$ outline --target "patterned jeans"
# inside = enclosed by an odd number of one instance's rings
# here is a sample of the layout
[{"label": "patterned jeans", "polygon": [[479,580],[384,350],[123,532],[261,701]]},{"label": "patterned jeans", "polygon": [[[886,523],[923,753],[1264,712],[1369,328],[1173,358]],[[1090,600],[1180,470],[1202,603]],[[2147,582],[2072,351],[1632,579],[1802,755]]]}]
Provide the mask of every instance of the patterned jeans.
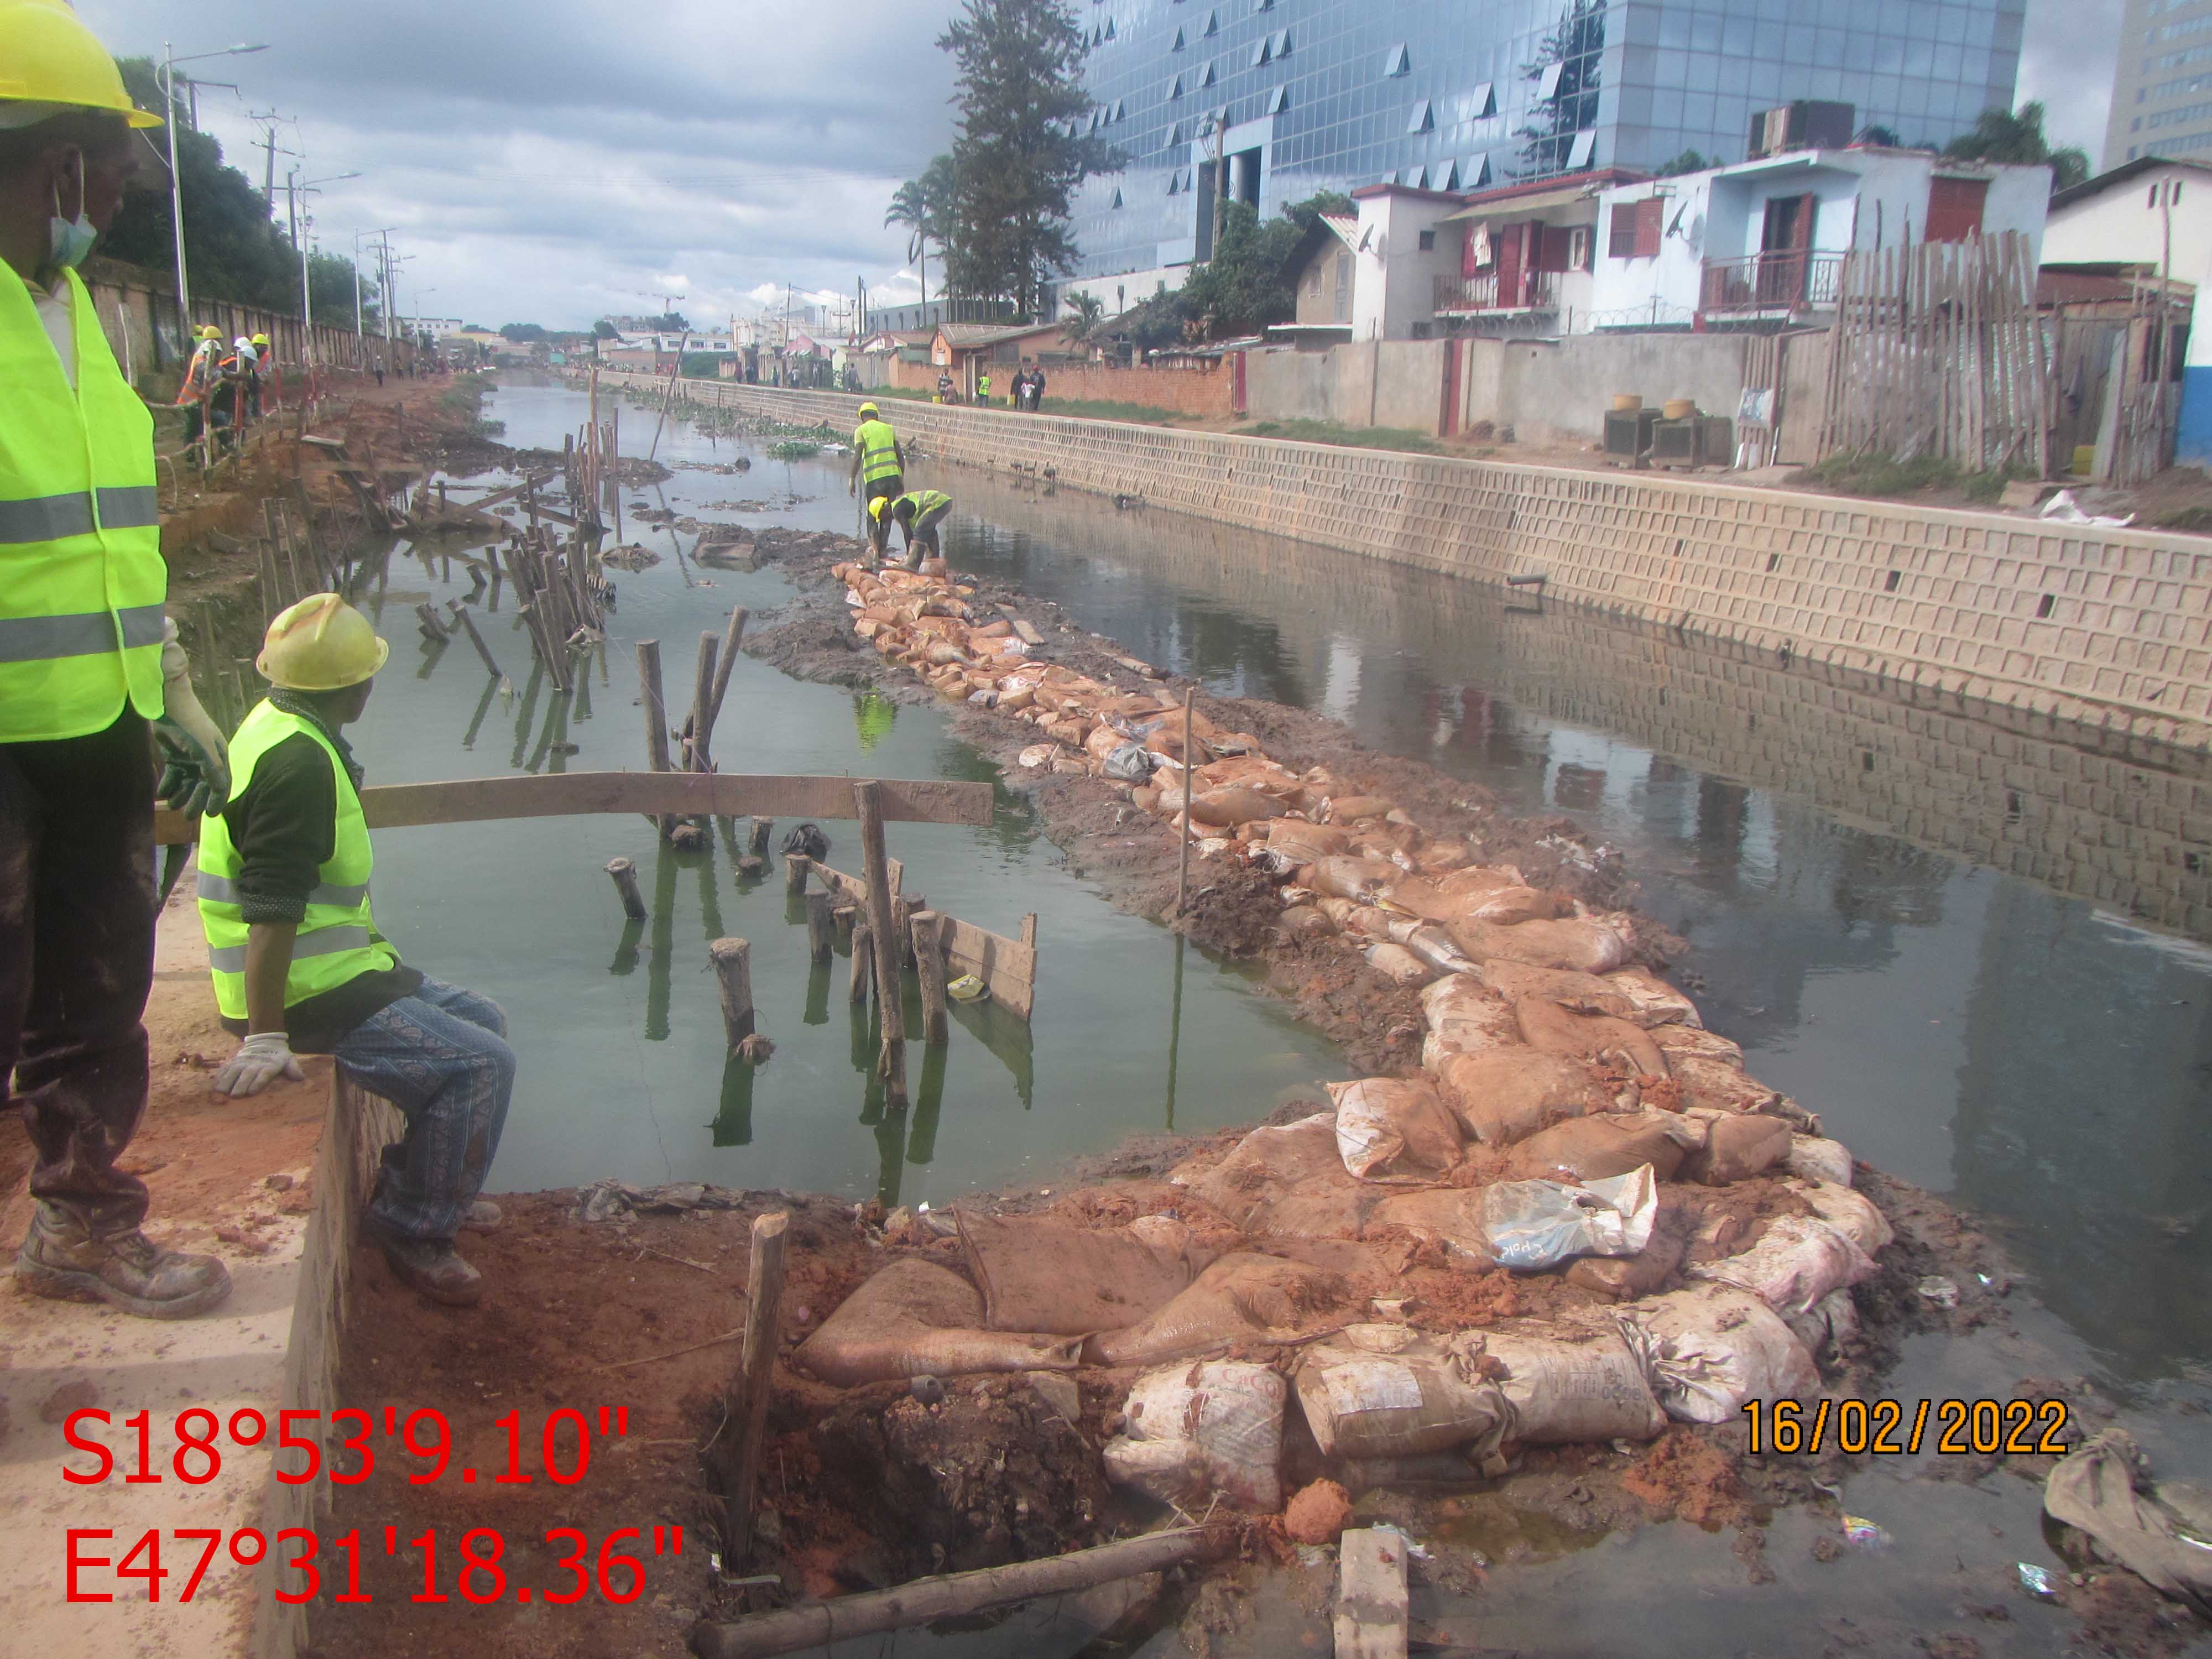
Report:
[{"label": "patterned jeans", "polygon": [[382,1153],[383,1177],[369,1210],[371,1221],[393,1234],[428,1240],[449,1241],[484,1183],[501,1134],[516,1071],[516,1056],[503,1037],[507,1025],[503,1012],[489,999],[426,976],[416,993],[386,1006],[351,1031],[332,1051],[349,1079],[397,1106],[408,1121],[403,1139]]}]

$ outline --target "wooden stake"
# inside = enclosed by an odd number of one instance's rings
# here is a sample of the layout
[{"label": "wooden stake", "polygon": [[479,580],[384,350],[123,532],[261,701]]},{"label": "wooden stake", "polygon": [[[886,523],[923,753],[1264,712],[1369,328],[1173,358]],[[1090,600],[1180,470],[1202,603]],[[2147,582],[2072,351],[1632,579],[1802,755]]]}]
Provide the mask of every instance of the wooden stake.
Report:
[{"label": "wooden stake", "polygon": [[418,605],[416,608],[424,635],[434,642],[445,643],[450,640],[450,633],[441,621],[434,607],[426,601]]},{"label": "wooden stake", "polygon": [[873,952],[870,930],[865,923],[856,923],[853,929],[848,990],[850,1002],[856,1007],[866,1004],[873,975]]},{"label": "wooden stake", "polygon": [[854,785],[865,857],[864,875],[867,888],[867,912],[874,951],[881,1042],[879,1070],[885,1081],[886,1110],[903,1112],[907,1104],[904,1073],[902,999],[901,994],[899,935],[893,930],[892,884],[887,862],[878,783],[866,780]]},{"label": "wooden stake", "polygon": [[1187,689],[1184,706],[1182,756],[1184,787],[1176,908],[1178,916],[1183,914],[1188,903],[1189,861],[1191,838],[1190,811],[1195,763],[1194,737],[1194,686]]},{"label": "wooden stake", "polygon": [[493,658],[475,624],[468,609],[465,606],[453,612],[471,642],[489,674],[495,678],[501,677],[501,672]]},{"label": "wooden stake", "polygon": [[825,890],[805,894],[806,925],[811,962],[819,964],[830,963],[834,953],[835,931],[835,896]]},{"label": "wooden stake", "polygon": [[644,921],[649,914],[642,896],[634,862],[627,857],[617,857],[605,866],[606,872],[612,879],[620,896],[627,916],[634,921]]},{"label": "wooden stake", "polygon": [[808,876],[811,867],[811,860],[803,854],[792,854],[786,858],[786,883],[787,894],[804,895],[806,890]]},{"label": "wooden stake", "polygon": [[947,980],[939,917],[934,911],[921,910],[911,918],[911,938],[921,994],[925,1045],[932,1047],[944,1046],[949,1040],[949,1018],[946,985]]},{"label": "wooden stake", "polygon": [[688,724],[687,763],[684,769],[706,773],[713,769],[708,751],[710,736],[708,714],[719,647],[718,638],[711,633],[702,632],[695,671],[694,700]]},{"label": "wooden stake", "polygon": [[756,816],[750,818],[747,849],[750,854],[764,860],[768,859],[774,823],[774,819]]},{"label": "wooden stake", "polygon": [[[668,729],[663,693],[658,641],[639,641],[636,649],[641,690],[641,700],[646,721],[649,769],[655,772],[671,771]],[[659,830],[664,838],[672,830],[675,820],[672,815],[662,815],[658,821]]]},{"label": "wooden stake", "polygon": [[725,938],[714,940],[708,951],[715,973],[728,1042],[732,1051],[755,1031],[755,1013],[750,977],[750,944],[741,938]]},{"label": "wooden stake", "polygon": [[726,625],[720,648],[720,659],[715,669],[704,729],[707,738],[710,739],[721,708],[749,615],[745,607],[738,607],[732,612]]},{"label": "wooden stake", "polygon": [[785,1248],[788,1214],[779,1212],[757,1218],[752,1224],[744,1340],[740,1367],[726,1404],[729,1421],[738,1425],[738,1438],[728,1492],[724,1558],[726,1570],[747,1565],[751,1554],[755,1501],[772,1384],[772,1375],[781,1336],[781,1304],[785,1273]]}]

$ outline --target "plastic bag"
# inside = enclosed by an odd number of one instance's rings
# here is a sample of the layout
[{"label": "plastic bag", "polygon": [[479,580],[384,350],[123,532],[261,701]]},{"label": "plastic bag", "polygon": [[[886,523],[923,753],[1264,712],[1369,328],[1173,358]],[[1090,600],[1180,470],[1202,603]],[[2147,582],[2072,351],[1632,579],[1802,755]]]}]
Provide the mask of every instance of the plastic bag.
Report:
[{"label": "plastic bag", "polygon": [[1357,1459],[1407,1456],[1474,1444],[1481,1451],[1494,1450],[1511,1419],[1511,1407],[1501,1389],[1485,1376],[1464,1340],[1419,1334],[1403,1326],[1357,1325],[1309,1350],[1298,1367],[1296,1387],[1306,1421],[1324,1457]]},{"label": "plastic bag", "polygon": [[1128,1327],[1164,1304],[1189,1285],[1195,1276],[1188,1227],[1168,1217],[1147,1218],[1145,1229],[1089,1229],[1034,1217],[998,1217],[975,1213],[956,1206],[953,1212],[972,1279],[983,1293],[986,1324],[991,1328],[1077,1335]]},{"label": "plastic bag", "polygon": [[1150,779],[1153,769],[1152,757],[1139,744],[1124,743],[1114,748],[1105,756],[1103,763],[1103,775],[1109,778],[1134,784],[1144,784]]},{"label": "plastic bag", "polygon": [[1644,1360],[1622,1332],[1610,1325],[1465,1332],[1462,1337],[1478,1353],[1514,1411],[1507,1439],[1547,1443],[1653,1438],[1664,1428],[1666,1418],[1648,1382]]},{"label": "plastic bag", "polygon": [[1645,1300],[1614,1312],[1622,1329],[1638,1349],[1665,1414],[1680,1421],[1713,1424],[1732,1422],[1749,1400],[1808,1399],[1820,1390],[1819,1374],[1808,1351],[1781,1318],[1755,1296],[1721,1285],[1702,1285]]},{"label": "plastic bag", "polygon": [[1336,1104],[1335,1133],[1339,1152],[1346,1170],[1359,1179],[1384,1182],[1413,1183],[1433,1182],[1460,1162],[1461,1141],[1456,1124],[1428,1079],[1370,1079],[1325,1085]]},{"label": "plastic bag", "polygon": [[1546,1181],[1507,1182],[1482,1189],[1483,1229],[1492,1258],[1501,1266],[1524,1272],[1542,1271],[1577,1255],[1635,1255],[1649,1244],[1657,1212],[1656,1182],[1651,1165],[1647,1164],[1619,1176],[1572,1188]]},{"label": "plastic bag", "polygon": [[1505,1173],[1510,1179],[1553,1180],[1562,1175],[1586,1182],[1624,1174],[1641,1164],[1650,1164],[1658,1180],[1672,1180],[1684,1158],[1686,1143],[1697,1138],[1677,1115],[1650,1109],[1633,1113],[1590,1115],[1560,1122],[1517,1144],[1509,1155]]},{"label": "plastic bag", "polygon": [[1042,1334],[1009,1334],[983,1328],[983,1297],[972,1285],[946,1267],[917,1258],[890,1263],[855,1290],[793,1353],[794,1361],[826,1382],[841,1387],[927,1375],[1077,1369],[1079,1341]]},{"label": "plastic bag", "polygon": [[1438,1073],[1443,1099],[1470,1137],[1488,1146],[1513,1146],[1562,1121],[1616,1109],[1624,1091],[1585,1062],[1522,1047],[1445,1056]]},{"label": "plastic bag", "polygon": [[1875,1264],[1854,1242],[1826,1222],[1811,1217],[1785,1216],[1771,1220],[1759,1241],[1748,1249],[1724,1259],[1692,1267],[1689,1275],[1748,1291],[1773,1310],[1806,1311],[1831,1291],[1856,1284],[1874,1272]]},{"label": "plastic bag", "polygon": [[1346,1170],[1337,1145],[1334,1113],[1320,1113],[1286,1127],[1253,1129],[1220,1164],[1190,1182],[1195,1193],[1238,1230],[1257,1236],[1286,1235],[1315,1237],[1356,1236],[1376,1192]]},{"label": "plastic bag", "polygon": [[1291,1340],[1307,1334],[1334,1304],[1328,1294],[1341,1283],[1321,1269],[1270,1256],[1239,1251],[1218,1259],[1175,1298],[1133,1327],[1088,1338],[1081,1349],[1087,1363],[1105,1365],[1156,1364],[1195,1358],[1244,1342]]},{"label": "plastic bag", "polygon": [[1282,1497],[1279,1474],[1286,1387],[1282,1377],[1267,1366],[1234,1360],[1171,1366],[1146,1373],[1135,1381],[1124,1407],[1125,1430],[1103,1449],[1108,1478],[1165,1501],[1194,1507],[1217,1495],[1234,1506],[1266,1514],[1281,1507]]}]

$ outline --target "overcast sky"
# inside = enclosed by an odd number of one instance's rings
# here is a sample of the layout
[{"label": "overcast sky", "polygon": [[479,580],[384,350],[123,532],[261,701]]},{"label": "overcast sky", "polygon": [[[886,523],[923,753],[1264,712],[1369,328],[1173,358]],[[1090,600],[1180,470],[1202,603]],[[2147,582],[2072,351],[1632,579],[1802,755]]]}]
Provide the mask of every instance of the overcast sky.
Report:
[{"label": "overcast sky", "polygon": [[[252,112],[280,112],[279,146],[303,153],[307,178],[359,170],[315,198],[315,234],[321,246],[349,254],[354,234],[392,226],[402,311],[490,325],[520,320],[573,328],[607,313],[656,311],[663,291],[697,325],[781,303],[783,285],[846,294],[865,279],[879,302],[916,297],[904,234],[881,223],[890,192],[950,143],[951,63],[933,43],[955,0],[837,0],[834,5],[658,0],[622,8],[594,0],[392,0],[353,8],[275,0],[77,0],[80,13],[118,55],[159,55],[166,38],[181,56],[240,42],[267,42],[267,52],[189,66],[204,82],[236,81],[240,92],[204,91],[200,118],[251,178],[261,177]],[[2122,0],[2032,0],[2020,95],[2046,100],[2054,140],[2081,144],[2098,160]],[[278,182],[298,159],[277,155]]]}]

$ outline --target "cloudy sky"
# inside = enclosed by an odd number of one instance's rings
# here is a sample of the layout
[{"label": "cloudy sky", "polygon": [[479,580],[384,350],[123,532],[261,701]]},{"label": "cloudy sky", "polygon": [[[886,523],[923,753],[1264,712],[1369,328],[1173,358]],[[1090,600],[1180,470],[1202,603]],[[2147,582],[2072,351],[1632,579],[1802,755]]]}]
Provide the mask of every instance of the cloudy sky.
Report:
[{"label": "cloudy sky", "polygon": [[[250,176],[260,176],[252,112],[278,112],[280,147],[303,153],[307,178],[359,171],[316,198],[314,231],[322,246],[349,253],[355,232],[392,228],[402,310],[489,325],[526,320],[573,328],[609,312],[654,311],[666,292],[696,325],[782,304],[783,286],[848,295],[863,279],[880,302],[916,297],[903,234],[881,224],[889,194],[951,140],[951,61],[932,45],[956,0],[838,0],[835,5],[657,0],[621,8],[596,0],[387,0],[353,9],[281,0],[77,0],[80,13],[118,55],[159,55],[167,39],[181,56],[241,42],[266,42],[267,52],[190,66],[204,82],[237,82],[240,92],[204,91],[200,118]],[[2021,94],[2048,102],[2053,137],[2099,153],[2121,0],[2032,0]],[[300,160],[279,154],[278,179]]]}]

